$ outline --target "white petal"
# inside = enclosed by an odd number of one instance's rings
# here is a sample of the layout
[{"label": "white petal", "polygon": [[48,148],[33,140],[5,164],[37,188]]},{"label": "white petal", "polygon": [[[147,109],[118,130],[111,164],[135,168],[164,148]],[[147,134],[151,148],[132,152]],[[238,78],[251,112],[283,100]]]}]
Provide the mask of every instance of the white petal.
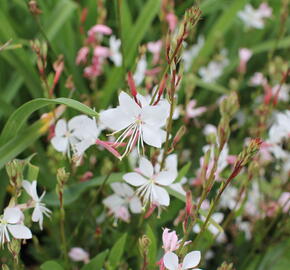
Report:
[{"label": "white petal", "polygon": [[146,124],[152,125],[156,127],[161,127],[165,125],[168,117],[168,107],[163,105],[162,106],[156,105],[158,106],[146,106],[146,107],[142,109],[141,118]]},{"label": "white petal", "polygon": [[140,199],[138,197],[134,197],[130,200],[129,205],[130,209],[132,213],[141,213],[142,211],[142,205]]},{"label": "white petal", "polygon": [[143,177],[139,174],[134,172],[131,173],[128,173],[123,176],[123,179],[128,183],[134,186],[140,186],[147,183],[149,181]]},{"label": "white petal", "polygon": [[121,107],[118,107],[114,109],[109,109],[102,112],[100,112],[100,118],[99,118],[103,125],[115,131],[120,130],[121,130],[127,127],[132,123],[133,123],[134,119],[133,117],[128,117],[128,115],[123,113],[123,111],[119,108]]},{"label": "white petal", "polygon": [[150,178],[151,177],[152,177],[154,172],[153,171],[153,167],[150,161],[143,157],[141,157],[140,160],[139,168],[142,174]]},{"label": "white petal", "polygon": [[17,224],[15,225],[7,225],[9,231],[13,236],[14,238],[19,239],[30,239],[32,238],[32,234],[29,228],[21,224]]},{"label": "white petal", "polygon": [[64,119],[60,119],[57,123],[55,127],[55,136],[60,137],[60,136],[64,136],[66,134],[67,130],[67,124],[65,120]]},{"label": "white petal", "polygon": [[22,218],[22,213],[20,209],[16,207],[9,207],[4,210],[4,212],[3,219],[8,222],[8,223],[13,224],[20,222],[21,216]]},{"label": "white petal", "polygon": [[170,200],[170,198],[168,192],[163,188],[156,185],[153,185],[152,187],[153,201],[161,205],[165,206],[169,206]]},{"label": "white petal", "polygon": [[172,184],[173,182],[176,178],[176,174],[169,171],[162,171],[164,172],[160,172],[157,176],[156,179],[156,183],[160,184],[161,185],[166,186]]},{"label": "white petal", "polygon": [[143,124],[142,127],[143,138],[146,144],[159,148],[161,148],[162,143],[164,140],[164,135],[166,135],[166,132],[163,130],[159,128],[156,128],[152,126],[145,124]]},{"label": "white petal", "polygon": [[115,210],[115,209],[120,207],[124,202],[124,200],[116,194],[112,194],[114,195],[111,195],[103,200],[103,204],[107,207],[113,210]]},{"label": "white petal", "polygon": [[68,144],[68,138],[66,137],[58,137],[54,136],[51,140],[51,142],[54,148],[59,152],[63,152],[63,153],[67,152]]},{"label": "white petal", "polygon": [[212,218],[216,223],[220,224],[222,221],[224,217],[224,214],[221,212],[216,212],[218,213],[214,213],[212,216]]},{"label": "white petal", "polygon": [[183,261],[182,268],[183,269],[188,269],[196,267],[200,262],[201,258],[201,254],[200,251],[193,251],[189,253],[185,256],[185,257]]},{"label": "white petal", "polygon": [[76,152],[77,156],[82,156],[87,149],[91,146],[95,144],[95,141],[90,138],[89,139],[85,139],[80,142],[79,142],[74,145],[74,149]]},{"label": "white petal", "polygon": [[22,186],[27,193],[28,195],[32,197],[32,183],[26,180],[23,180],[22,182]]},{"label": "white petal", "polygon": [[131,116],[137,117],[141,112],[141,109],[139,105],[126,93],[122,91],[119,95],[119,99],[120,109],[125,113],[130,115]]},{"label": "white petal", "polygon": [[165,267],[170,270],[178,270],[178,257],[175,253],[171,252],[167,252],[164,256],[163,259]]},{"label": "white petal", "polygon": [[90,121],[90,118],[88,116],[84,115],[79,115],[74,117],[68,121],[68,128],[71,133],[74,130],[76,130],[80,128],[81,126],[82,128],[83,123],[87,121],[89,119]]},{"label": "white petal", "polygon": [[110,185],[113,191],[120,196],[126,198],[126,197],[130,197],[134,195],[134,191],[130,186],[125,183],[121,183],[117,182],[115,183],[113,183]]},{"label": "white petal", "polygon": [[43,220],[43,216],[40,208],[39,205],[36,205],[32,214],[32,221],[35,222],[39,222],[42,218]]}]

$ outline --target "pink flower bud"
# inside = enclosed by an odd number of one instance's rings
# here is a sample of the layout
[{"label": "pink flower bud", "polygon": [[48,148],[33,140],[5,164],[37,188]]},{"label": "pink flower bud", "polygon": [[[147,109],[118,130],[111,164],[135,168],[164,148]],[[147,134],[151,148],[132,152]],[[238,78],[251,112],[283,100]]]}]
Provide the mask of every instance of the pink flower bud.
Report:
[{"label": "pink flower bud", "polygon": [[267,5],[269,4],[265,3],[261,3],[258,10],[259,10],[260,15],[265,18],[267,18],[272,16],[272,8]]},{"label": "pink flower bud", "polygon": [[76,63],[77,65],[81,64],[85,64],[87,61],[87,57],[89,53],[89,48],[87,47],[82,47],[78,52],[77,58],[76,59]]},{"label": "pink flower bud", "polygon": [[179,243],[178,238],[175,231],[170,232],[170,230],[166,228],[165,228],[163,232],[162,238],[163,244],[162,248],[165,250],[165,253],[171,251],[171,252],[177,250],[179,247]]},{"label": "pink flower bud", "polygon": [[246,71],[246,67],[247,63],[252,56],[252,51],[246,48],[241,48],[239,51],[239,55],[240,63],[238,68],[238,72],[243,73],[247,72]]},{"label": "pink flower bud", "polygon": [[178,20],[175,14],[171,12],[166,15],[166,20],[168,23],[170,31],[173,32],[175,30]]},{"label": "pink flower bud", "polygon": [[72,247],[68,254],[70,258],[74,261],[82,261],[86,263],[90,262],[89,261],[89,253],[87,252],[83,249],[79,247],[74,247],[73,249]]}]

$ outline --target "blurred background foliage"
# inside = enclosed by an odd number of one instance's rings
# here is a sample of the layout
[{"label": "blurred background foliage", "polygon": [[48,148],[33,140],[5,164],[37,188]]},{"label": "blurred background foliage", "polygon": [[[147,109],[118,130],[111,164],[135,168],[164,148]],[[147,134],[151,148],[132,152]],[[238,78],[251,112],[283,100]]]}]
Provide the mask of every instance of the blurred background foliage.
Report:
[{"label": "blurred background foliage", "polygon": [[[31,15],[27,0],[0,0],[0,45],[10,41],[8,47],[0,52],[0,126],[3,127],[8,118],[18,107],[34,98],[46,97],[36,66],[36,55],[31,51],[30,41],[36,39],[48,43],[48,64],[46,71],[50,81],[53,76],[53,64],[61,54],[64,58],[65,68],[55,91],[55,97],[69,97],[81,101],[98,111],[116,103],[118,90],[127,88],[125,77],[127,72],[134,70],[137,62],[140,45],[159,39],[164,35],[160,21],[160,0],[121,0],[120,11],[117,0],[98,1],[105,6],[106,14],[100,14],[96,0],[37,0],[41,13],[37,18]],[[193,65],[191,71],[184,76],[179,96],[179,103],[185,102],[185,91],[194,91],[194,97],[200,105],[208,106],[214,103],[220,95],[228,93],[232,87],[230,78],[237,76],[236,68],[238,64],[238,49],[242,47],[250,48],[254,55],[248,66],[248,74],[268,69],[268,62],[273,60],[273,54],[289,60],[290,46],[290,18],[286,20],[285,29],[281,29],[280,17],[283,1],[277,0],[266,1],[273,9],[273,16],[262,30],[245,30],[242,21],[238,19],[237,14],[247,2],[257,7],[262,1],[256,0],[203,0],[199,2],[202,12],[202,18],[188,42],[195,43],[197,36],[201,34],[205,37],[205,43]],[[129,171],[129,161],[118,164],[116,160],[104,153],[91,149],[90,156],[98,155],[96,165],[85,164],[72,173],[70,181],[73,183],[68,198],[67,216],[69,220],[66,230],[70,232],[69,243],[91,247],[91,253],[95,254],[113,245],[111,239],[119,239],[124,232],[135,235],[127,224],[120,224],[117,229],[109,225],[100,233],[109,237],[99,238],[95,230],[94,219],[86,219],[89,215],[97,216],[101,211],[102,206],[97,206],[93,210],[86,205],[77,202],[81,197],[89,201],[89,205],[94,205],[99,202],[96,198],[104,179],[109,171]],[[56,183],[55,176],[55,168],[63,166],[69,167],[71,165],[50,147],[46,137],[35,136],[28,132],[43,113],[48,112],[45,107],[30,116],[25,126],[14,135],[18,138],[12,142],[0,145],[1,186],[0,191],[0,208],[7,202],[6,194],[7,178],[3,165],[14,157],[24,158],[35,152],[38,154],[33,159],[33,164],[40,167],[39,183],[49,191],[53,191]],[[124,63],[122,67],[106,66],[103,75],[97,79],[97,83],[92,87],[89,81],[82,76],[82,69],[75,64],[77,52],[83,45],[85,34],[103,15],[105,23],[113,29],[113,33],[122,40]],[[58,215],[54,214],[53,218],[47,224],[45,233],[39,231],[38,239],[34,238],[34,246],[25,247],[22,256],[27,265],[43,262],[51,258],[57,258],[60,252],[55,246],[59,239],[57,223]],[[285,270],[290,268],[290,238],[264,247],[254,258],[258,263],[248,264],[247,270]],[[211,84],[203,82],[196,74],[197,70],[211,59],[215,53],[223,48],[227,48],[230,63],[217,83]],[[198,167],[202,147],[205,143],[201,130],[194,125],[176,151],[186,148],[192,150],[190,174]],[[251,115],[254,105],[254,99],[263,91],[252,88],[244,80],[238,88],[242,110]],[[227,259],[237,258],[237,264],[251,249],[251,243],[246,244],[239,238],[232,239],[234,247],[227,255],[215,250],[218,263]],[[171,222],[183,204],[177,199],[169,210],[159,219],[151,220],[151,224],[147,226],[147,231],[157,231],[160,237],[162,227]],[[233,131],[231,139],[231,151],[236,155],[242,148],[241,140],[250,134],[246,128]],[[175,0],[176,15],[181,19],[186,9],[194,4],[194,0]],[[132,245],[135,239],[129,239],[126,243],[128,263],[135,258],[137,251]],[[90,169],[96,177],[91,182],[78,183],[79,175]],[[220,116],[213,110],[201,121],[217,124]],[[71,74],[76,89],[72,94],[66,86],[66,81]],[[50,193],[47,199],[49,206],[57,205],[56,198]],[[81,13],[84,7],[88,12],[85,22],[81,24]],[[251,126],[255,117],[247,117],[245,126]],[[64,115],[71,116],[77,113],[69,109]],[[112,181],[121,179],[121,175],[113,175]],[[152,236],[156,251],[156,241],[161,240]],[[180,159],[181,165],[185,165],[187,161]],[[96,238],[100,239],[96,248]],[[178,124],[173,130],[178,131]]]}]

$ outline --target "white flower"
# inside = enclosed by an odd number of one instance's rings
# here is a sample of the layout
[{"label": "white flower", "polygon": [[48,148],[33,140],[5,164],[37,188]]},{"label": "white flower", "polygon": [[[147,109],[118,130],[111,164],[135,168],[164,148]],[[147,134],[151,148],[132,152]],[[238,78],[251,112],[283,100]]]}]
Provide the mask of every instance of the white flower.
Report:
[{"label": "white flower", "polygon": [[46,208],[44,203],[42,203],[42,200],[45,194],[45,192],[44,191],[40,197],[39,197],[37,193],[37,181],[34,180],[32,183],[28,181],[24,180],[23,179],[22,185],[25,190],[32,199],[33,201],[33,206],[34,208],[32,216],[32,221],[35,222],[39,222],[40,229],[42,230],[43,228],[43,215],[49,217],[51,212],[48,208]]},{"label": "white flower", "polygon": [[122,65],[122,54],[120,52],[121,40],[116,38],[115,36],[111,36],[109,40],[110,50],[110,54],[109,58],[112,60],[115,65],[116,66],[118,67]]},{"label": "white flower", "polygon": [[55,127],[55,135],[52,139],[51,142],[53,146],[57,151],[61,152],[66,153],[70,156],[70,149],[75,150],[75,147],[78,143],[83,142],[78,147],[77,151],[81,152],[92,144],[93,139],[97,138],[100,132],[98,129],[94,120],[85,115],[81,115],[74,117],[67,123],[64,119],[60,119],[57,123]]},{"label": "white flower", "polygon": [[141,213],[142,211],[142,205],[140,200],[136,195],[135,197],[134,191],[130,186],[125,183],[114,183],[110,185],[111,187],[115,193],[103,200],[104,205],[110,209],[110,210],[114,215],[116,219],[120,218],[124,221],[128,222],[130,218],[130,214],[129,213],[128,208],[130,209],[132,213]]},{"label": "white flower", "polygon": [[220,57],[222,58],[216,61],[211,61],[208,65],[207,67],[201,67],[198,72],[204,82],[210,83],[214,83],[222,74],[225,67],[228,65],[229,61],[226,57],[227,56],[227,52],[226,50],[222,50],[220,53]]},{"label": "white flower", "polygon": [[145,77],[145,73],[147,68],[147,62],[144,54],[140,59],[137,64],[136,70],[133,76],[136,86],[140,86],[143,81]]},{"label": "white flower", "polygon": [[182,57],[184,64],[184,70],[187,71],[189,70],[195,57],[196,57],[203,46],[205,41],[205,40],[203,36],[199,36],[197,42],[198,43],[194,45],[189,48],[188,48],[183,52]]},{"label": "white flower", "polygon": [[154,175],[154,169],[150,161],[142,157],[140,160],[140,164],[138,169],[138,173],[136,172],[128,173],[123,176],[124,180],[131,185],[138,187],[137,191],[137,195],[143,199],[143,204],[145,205],[149,202],[152,204],[156,204],[162,206],[169,206],[170,200],[168,192],[162,187],[171,185],[175,179],[176,174],[168,171],[162,171]]},{"label": "white flower", "polygon": [[136,144],[139,152],[140,145],[144,151],[144,142],[149,145],[160,148],[166,137],[166,132],[161,128],[165,125],[169,112],[169,103],[166,101],[160,101],[157,105],[153,106],[145,103],[142,96],[141,97],[138,104],[127,94],[125,92],[121,92],[119,96],[119,105],[117,108],[109,109],[100,113],[100,121],[109,128],[116,131],[111,134],[114,135],[122,131],[122,133],[116,141],[115,143],[122,143],[128,136],[129,138],[125,152],[122,157],[132,150]]},{"label": "white flower", "polygon": [[79,247],[75,247],[71,248],[71,249],[68,254],[70,258],[74,261],[83,261],[84,263],[88,263],[89,261],[89,253],[87,252],[83,249]]},{"label": "white flower", "polygon": [[22,217],[23,219],[23,214],[19,208],[15,207],[10,207],[12,208],[7,208],[4,210],[4,214],[0,218],[0,242],[2,246],[5,242],[10,242],[10,238],[9,233],[11,233],[14,238],[17,239],[31,239],[32,235],[30,229],[21,223]]},{"label": "white flower", "polygon": [[270,129],[269,134],[269,139],[270,143],[281,143],[284,138],[286,139],[290,138],[290,110],[287,110],[283,113],[277,113],[275,119],[276,117],[275,122]]},{"label": "white flower", "polygon": [[175,253],[171,252],[167,252],[164,256],[163,259],[165,267],[170,270],[179,270],[192,269],[197,270],[200,268],[194,268],[199,264],[201,259],[201,255],[200,251],[192,251],[185,256],[182,263],[180,265],[179,262],[178,257]]},{"label": "white flower", "polygon": [[235,208],[236,204],[238,193],[238,189],[232,186],[228,186],[223,193],[223,195],[221,197],[220,203],[220,207],[225,208],[229,208],[231,210]]},{"label": "white flower", "polygon": [[247,27],[252,28],[261,29],[263,28],[265,23],[263,19],[271,16],[272,12],[272,10],[267,4],[263,3],[259,6],[259,8],[258,9],[254,9],[252,5],[248,4],[245,7],[243,11],[238,12],[238,16],[244,23]]}]

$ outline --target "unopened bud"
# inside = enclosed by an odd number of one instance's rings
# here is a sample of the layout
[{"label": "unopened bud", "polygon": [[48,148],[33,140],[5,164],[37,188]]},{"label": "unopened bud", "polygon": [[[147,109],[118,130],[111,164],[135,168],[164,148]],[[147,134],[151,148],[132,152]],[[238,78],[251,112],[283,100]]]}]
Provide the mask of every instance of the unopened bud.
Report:
[{"label": "unopened bud", "polygon": [[223,262],[222,265],[216,270],[233,270],[234,268],[233,269],[233,264],[231,263]]},{"label": "unopened bud", "polygon": [[29,4],[28,2],[30,12],[35,16],[41,14],[42,12],[39,8],[37,2],[35,0],[31,0],[30,2],[29,0]]},{"label": "unopened bud", "polygon": [[9,270],[9,268],[6,264],[2,264],[1,268],[2,266],[2,270]]},{"label": "unopened bud", "polygon": [[148,253],[149,249],[149,247],[151,244],[151,240],[145,235],[144,235],[140,238],[139,239],[139,249],[142,256],[143,256]]},{"label": "unopened bud", "polygon": [[222,150],[225,144],[228,140],[230,135],[229,118],[227,115],[223,115],[220,121],[218,128],[218,140],[220,152]]},{"label": "unopened bud", "polygon": [[27,164],[25,160],[14,159],[6,164],[6,171],[8,175],[11,186],[13,187],[17,196],[19,195],[18,192],[21,189],[23,176],[23,170],[26,164]]},{"label": "unopened bud", "polygon": [[9,251],[12,255],[15,261],[18,263],[18,258],[20,251],[21,247],[20,240],[17,240],[13,238],[9,243],[8,241],[8,249]]},{"label": "unopened bud", "polygon": [[231,92],[227,97],[223,98],[223,99],[220,104],[220,112],[222,116],[226,115],[230,118],[228,119],[232,119],[232,118],[239,108],[238,96],[236,92]]}]

